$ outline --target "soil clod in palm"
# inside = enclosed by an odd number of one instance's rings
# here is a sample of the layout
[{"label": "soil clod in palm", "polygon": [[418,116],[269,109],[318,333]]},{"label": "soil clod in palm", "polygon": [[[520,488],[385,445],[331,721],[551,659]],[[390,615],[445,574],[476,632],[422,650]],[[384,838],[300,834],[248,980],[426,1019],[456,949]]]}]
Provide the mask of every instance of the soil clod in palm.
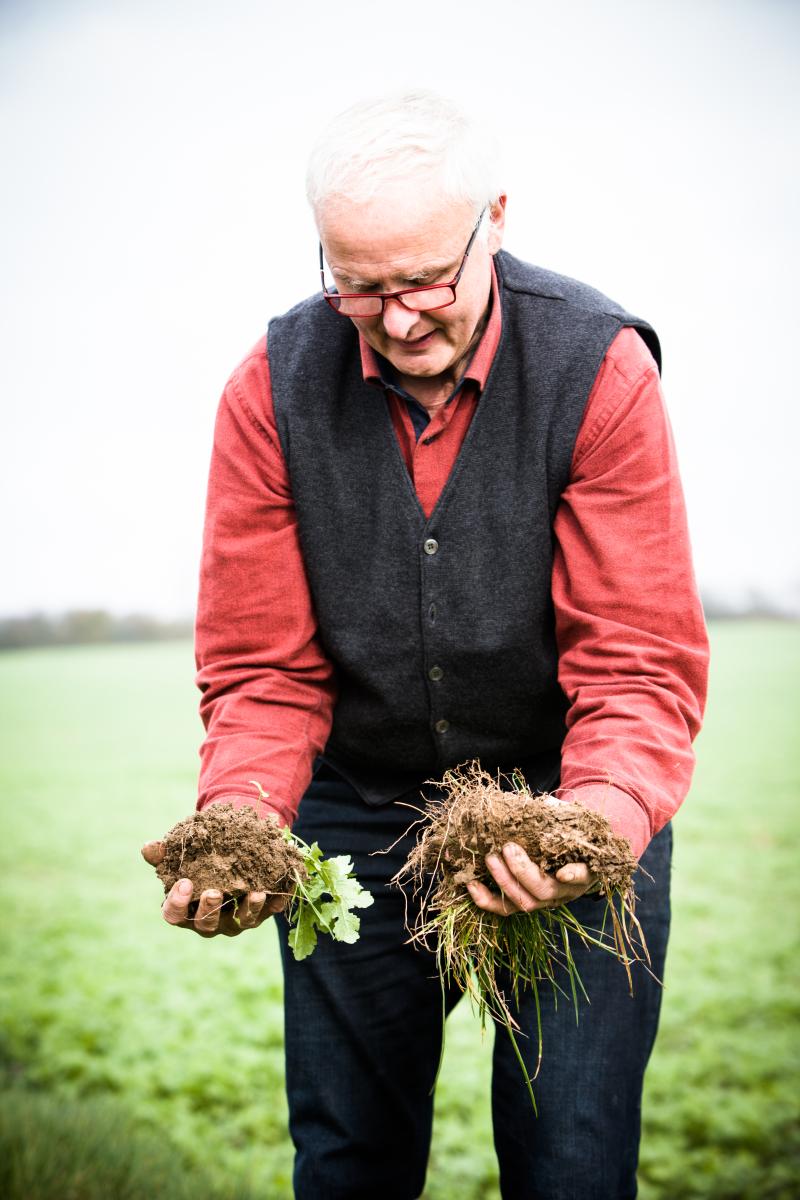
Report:
[{"label": "soil clod in palm", "polygon": [[189,878],[193,884],[193,900],[197,900],[204,889],[217,889],[234,898],[250,891],[264,891],[269,895],[292,894],[298,877],[305,878],[302,854],[285,836],[277,821],[260,818],[252,807],[235,808],[231,804],[215,803],[175,825],[163,838],[164,856],[156,871],[167,893],[179,878]]}]

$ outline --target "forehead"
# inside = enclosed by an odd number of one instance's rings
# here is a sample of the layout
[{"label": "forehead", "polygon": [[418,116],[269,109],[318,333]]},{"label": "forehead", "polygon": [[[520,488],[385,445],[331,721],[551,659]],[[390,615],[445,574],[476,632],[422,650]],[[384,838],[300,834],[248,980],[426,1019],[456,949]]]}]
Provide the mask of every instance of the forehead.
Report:
[{"label": "forehead", "polygon": [[371,282],[394,276],[407,277],[431,267],[446,266],[462,254],[474,223],[474,215],[470,204],[441,196],[422,195],[419,187],[405,187],[358,204],[351,204],[338,199],[327,202],[319,214],[319,230],[325,256],[333,271],[346,276]]}]

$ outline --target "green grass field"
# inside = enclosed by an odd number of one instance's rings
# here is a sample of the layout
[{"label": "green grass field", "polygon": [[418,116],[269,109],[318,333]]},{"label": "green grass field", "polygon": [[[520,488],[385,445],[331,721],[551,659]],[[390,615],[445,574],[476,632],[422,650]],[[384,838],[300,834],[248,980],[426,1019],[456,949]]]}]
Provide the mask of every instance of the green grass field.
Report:
[{"label": "green grass field", "polygon": [[[0,847],[3,918],[0,939],[0,1194],[12,1200],[181,1200],[185,1197],[282,1200],[291,1196],[291,1155],[283,1096],[281,982],[273,930],[209,942],[168,928],[159,918],[159,885],[137,850],[193,808],[199,733],[188,643],[14,652],[0,658],[0,762],[5,811]],[[710,1197],[740,1200],[788,1200],[800,1194],[800,1073],[798,1069],[798,797],[800,793],[800,625],[728,623],[714,627],[712,691],[694,788],[675,824],[674,922],[661,1029],[646,1088],[640,1194],[645,1200]],[[494,1200],[498,1195],[488,1105],[490,1045],[463,1004],[448,1026],[448,1047],[440,1088],[426,1200]]]}]

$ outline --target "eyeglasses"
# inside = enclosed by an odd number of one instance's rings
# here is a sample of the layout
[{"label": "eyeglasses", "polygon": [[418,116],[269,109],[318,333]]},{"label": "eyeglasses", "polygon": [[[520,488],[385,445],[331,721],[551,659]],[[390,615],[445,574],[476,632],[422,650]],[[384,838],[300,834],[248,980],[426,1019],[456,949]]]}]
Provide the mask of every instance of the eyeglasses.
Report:
[{"label": "eyeglasses", "polygon": [[439,309],[452,305],[456,299],[456,290],[485,213],[484,207],[472,232],[459,268],[453,279],[446,283],[439,283],[384,293],[342,293],[328,291],[325,280],[322,244],[319,245],[320,271],[324,298],[333,310],[341,315],[349,317],[374,317],[382,314],[387,300],[397,300],[408,309],[419,312]]}]

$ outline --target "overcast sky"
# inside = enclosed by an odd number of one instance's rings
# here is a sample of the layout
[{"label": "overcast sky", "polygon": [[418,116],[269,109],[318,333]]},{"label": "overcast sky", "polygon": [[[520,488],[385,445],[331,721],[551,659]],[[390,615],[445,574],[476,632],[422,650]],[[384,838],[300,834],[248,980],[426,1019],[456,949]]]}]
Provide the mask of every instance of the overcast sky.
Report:
[{"label": "overcast sky", "polygon": [[368,2],[141,0],[107,3],[0,0],[0,159],[3,171],[0,232],[0,368],[3,536],[1,614],[92,605],[181,616],[193,609],[207,468],[215,409],[226,378],[274,315],[317,288],[316,241],[303,190],[305,159],[315,133],[331,112],[386,87],[424,85],[479,104],[503,135],[509,196],[506,248],[519,256],[592,283],[656,325],[664,348],[664,381],[684,478],[698,575],[704,588],[735,595],[754,587],[800,604],[797,495],[798,389],[794,360],[797,339],[799,6],[789,0],[733,0],[486,3],[482,0],[399,6]]}]

